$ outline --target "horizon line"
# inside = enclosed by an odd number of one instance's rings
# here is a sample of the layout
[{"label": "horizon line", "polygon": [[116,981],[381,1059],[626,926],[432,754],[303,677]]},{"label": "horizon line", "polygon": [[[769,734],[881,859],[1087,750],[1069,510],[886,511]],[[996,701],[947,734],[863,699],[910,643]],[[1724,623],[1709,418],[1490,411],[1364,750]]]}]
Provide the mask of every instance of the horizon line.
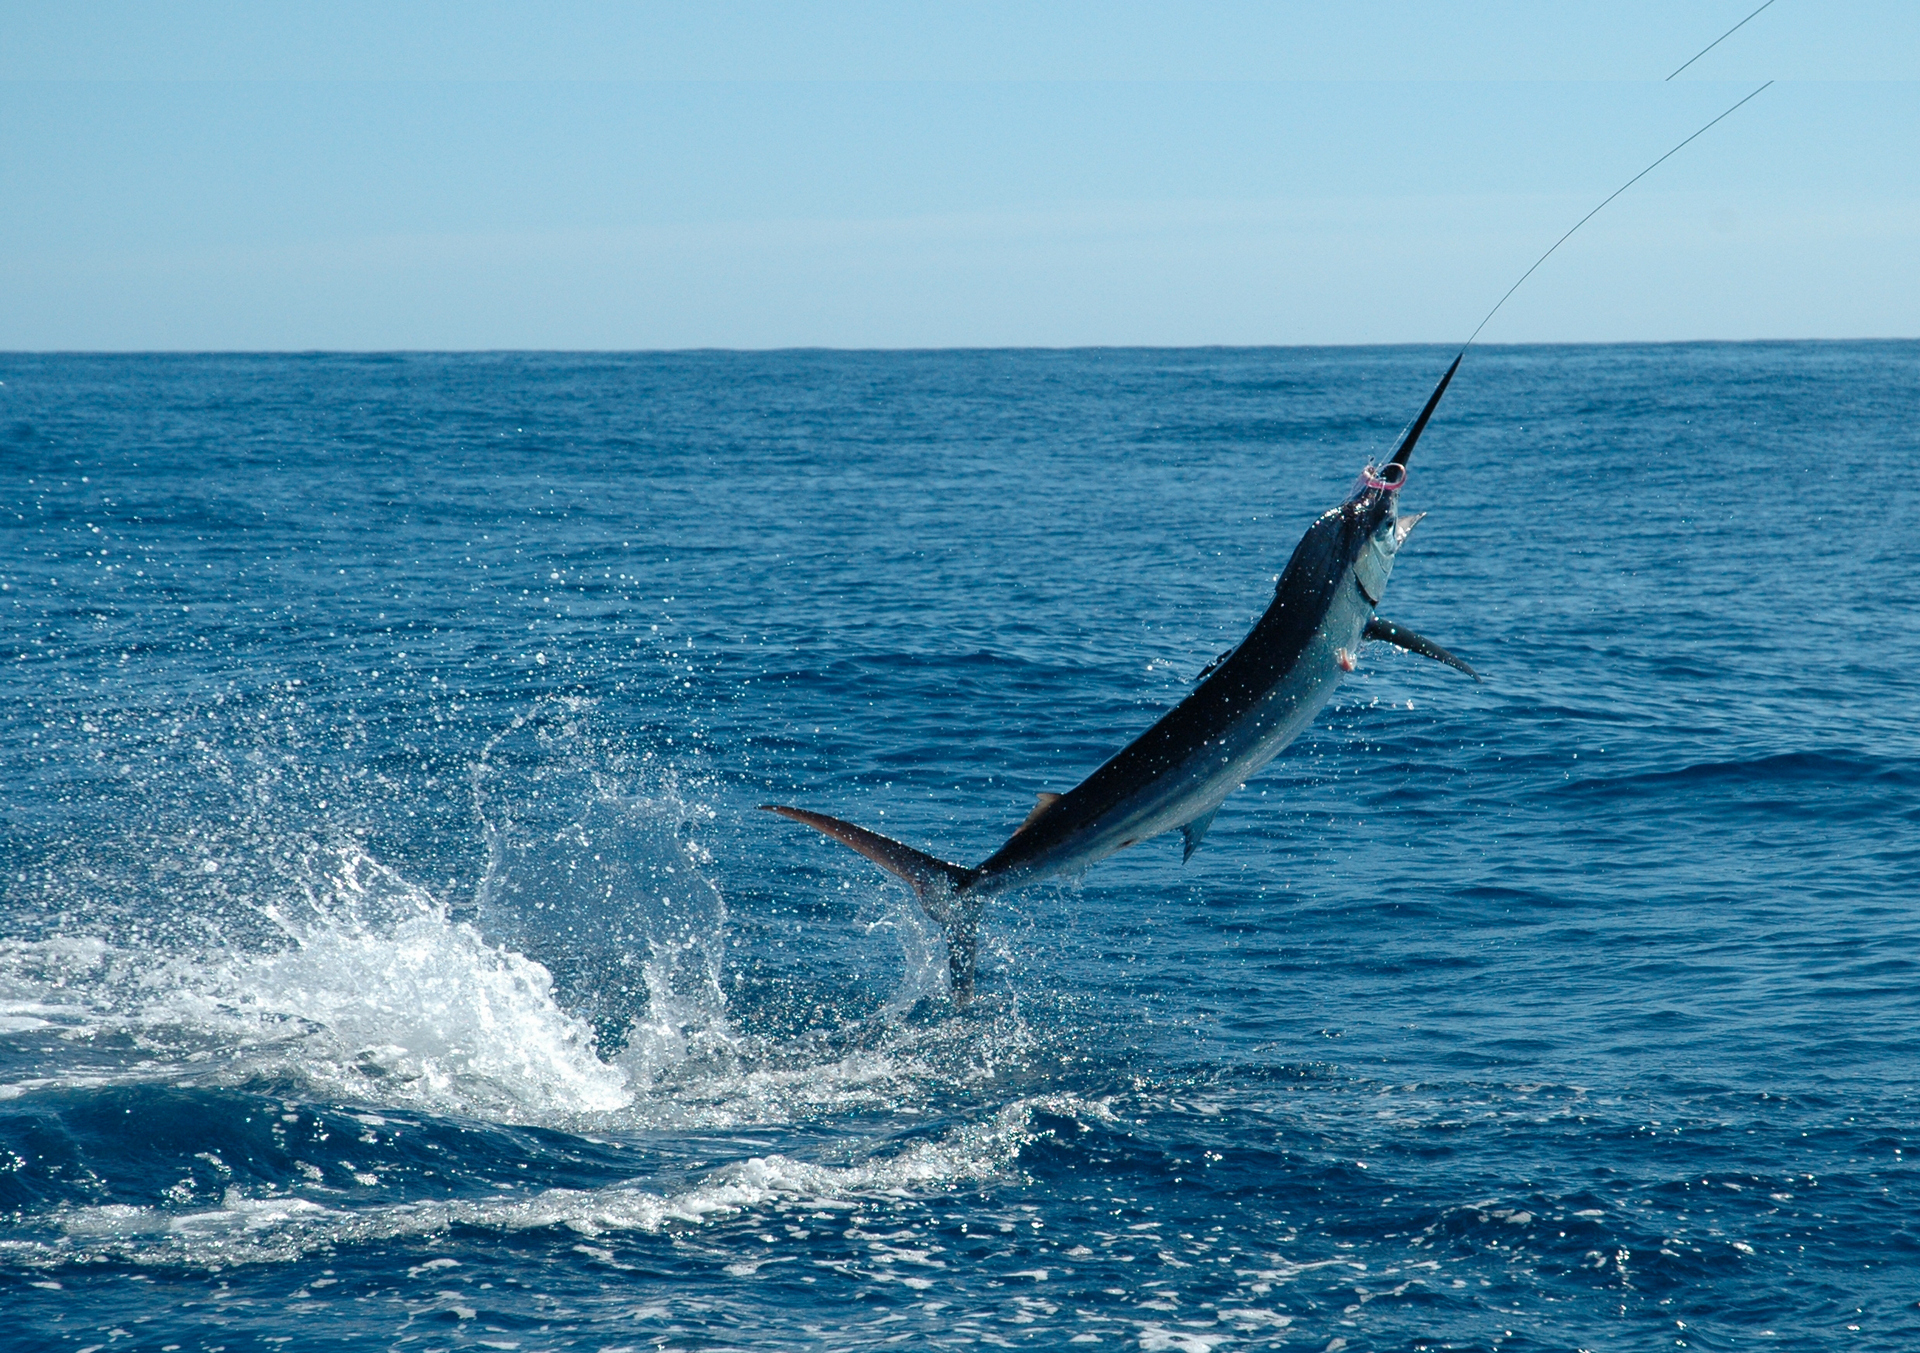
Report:
[{"label": "horizon line", "polygon": [[[1128,343],[872,346],[813,344],[754,346],[699,345],[679,347],[493,347],[120,348],[0,348],[0,359],[62,357],[385,357],[424,356],[618,356],[836,354],[858,355],[905,354],[1124,352],[1227,352],[1425,349],[1457,350],[1461,346],[1453,340],[1403,340],[1372,342],[1269,343]],[[1918,342],[1920,334],[1842,337],[1804,337],[1495,341],[1476,341],[1471,346],[1482,351],[1502,349],[1805,345]]]}]

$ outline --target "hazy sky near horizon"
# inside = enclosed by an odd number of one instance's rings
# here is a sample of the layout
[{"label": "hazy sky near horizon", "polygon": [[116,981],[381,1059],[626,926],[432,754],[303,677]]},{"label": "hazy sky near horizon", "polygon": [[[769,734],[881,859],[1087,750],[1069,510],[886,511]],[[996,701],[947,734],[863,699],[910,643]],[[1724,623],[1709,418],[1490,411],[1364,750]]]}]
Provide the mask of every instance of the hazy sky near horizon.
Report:
[{"label": "hazy sky near horizon", "polygon": [[1671,82],[1663,78],[1759,3],[1418,3],[1155,5],[463,4],[0,3],[0,350],[887,347],[1458,342],[1541,251],[1620,183],[1765,79],[1779,82],[1615,201],[1534,275],[1482,335],[1486,342],[1913,336],[1920,333],[1920,4],[1780,0]]}]

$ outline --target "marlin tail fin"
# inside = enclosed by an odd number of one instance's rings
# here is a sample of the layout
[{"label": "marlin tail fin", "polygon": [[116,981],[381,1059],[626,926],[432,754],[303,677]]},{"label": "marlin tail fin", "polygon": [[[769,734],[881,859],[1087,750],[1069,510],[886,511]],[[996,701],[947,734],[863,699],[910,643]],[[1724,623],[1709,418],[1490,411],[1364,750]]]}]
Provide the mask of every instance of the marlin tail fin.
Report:
[{"label": "marlin tail fin", "polygon": [[978,870],[946,862],[904,844],[841,819],[788,806],[762,805],[763,809],[803,823],[844,844],[906,882],[912,888],[924,912],[946,931],[949,945],[949,965],[955,999],[964,1002],[971,994],[977,945],[978,904],[960,897],[962,890],[978,876]]}]

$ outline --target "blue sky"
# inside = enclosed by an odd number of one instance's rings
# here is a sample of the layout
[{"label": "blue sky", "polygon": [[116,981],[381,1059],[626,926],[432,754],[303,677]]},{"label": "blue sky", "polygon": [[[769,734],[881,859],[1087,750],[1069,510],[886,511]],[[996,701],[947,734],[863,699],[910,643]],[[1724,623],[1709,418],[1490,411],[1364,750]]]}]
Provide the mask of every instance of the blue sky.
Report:
[{"label": "blue sky", "polygon": [[0,349],[599,348],[1457,342],[1544,247],[1621,182],[1764,79],[1779,82],[1612,204],[1533,277],[1482,336],[1491,342],[1899,336],[1920,334],[1920,5],[1780,0],[1672,82],[1662,78],[1759,3],[1394,3],[1215,5],[404,4],[0,4]]}]

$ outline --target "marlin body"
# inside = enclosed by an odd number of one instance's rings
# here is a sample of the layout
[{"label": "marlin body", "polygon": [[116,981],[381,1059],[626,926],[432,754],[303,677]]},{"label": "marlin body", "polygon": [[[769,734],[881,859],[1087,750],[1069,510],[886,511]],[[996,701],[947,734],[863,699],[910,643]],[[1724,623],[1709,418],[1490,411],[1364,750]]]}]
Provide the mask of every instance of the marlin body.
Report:
[{"label": "marlin body", "polygon": [[1398,552],[1422,514],[1400,517],[1397,506],[1409,456],[1460,363],[1456,358],[1385,468],[1368,467],[1346,501],[1317,518],[1295,549],[1268,608],[1246,637],[1207,668],[1189,696],[1077,786],[1063,794],[1046,794],[996,853],[974,868],[952,864],[845,821],[794,807],[766,806],[839,840],[910,884],[925,912],[946,930],[955,999],[965,1001],[971,994],[980,914],[985,899],[1049,878],[1076,873],[1126,847],[1177,829],[1184,834],[1186,859],[1197,849],[1222,801],[1291,743],[1327,703],[1345,672],[1353,670],[1363,637],[1388,642],[1478,675],[1441,647],[1375,616]]}]

